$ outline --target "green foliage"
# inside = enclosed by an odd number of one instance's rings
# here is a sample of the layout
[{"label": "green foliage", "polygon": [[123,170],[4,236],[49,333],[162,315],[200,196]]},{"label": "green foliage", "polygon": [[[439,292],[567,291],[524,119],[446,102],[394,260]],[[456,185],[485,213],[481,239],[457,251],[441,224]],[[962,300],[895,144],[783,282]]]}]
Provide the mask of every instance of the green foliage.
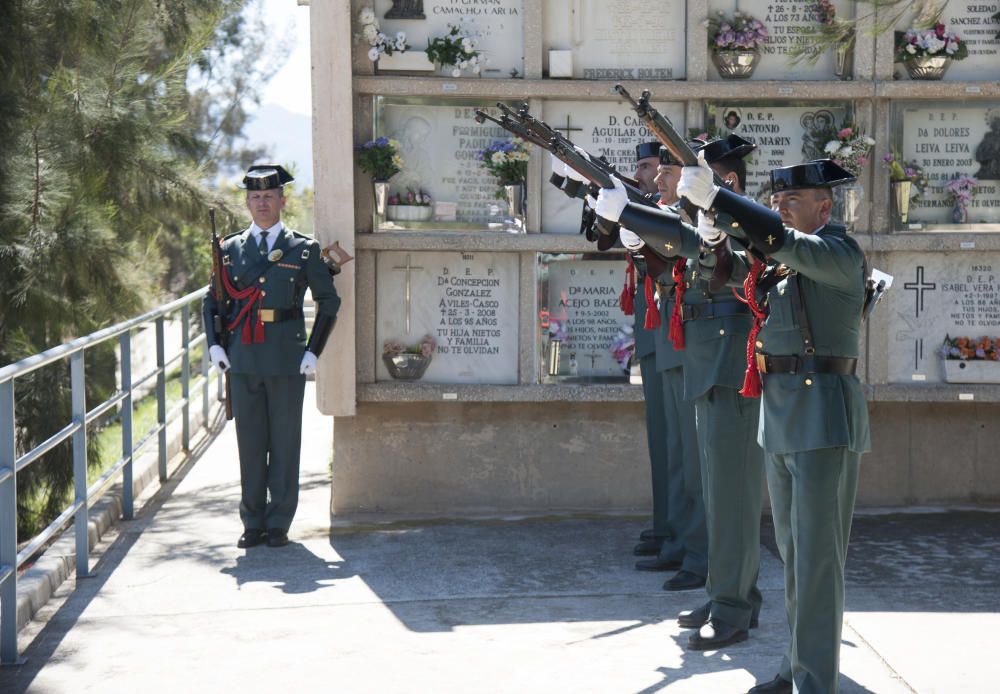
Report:
[{"label": "green foliage", "polygon": [[[0,45],[0,159],[5,166],[0,189],[0,365],[10,363],[136,314],[170,295],[205,285],[208,277],[208,207],[221,209],[221,230],[245,214],[205,184],[212,177],[248,163],[261,153],[239,148],[247,108],[255,104],[257,91],[280,64],[282,52],[267,44],[269,60],[259,60],[269,36],[243,14],[244,0],[18,0],[0,3],[0,24],[6,33]],[[70,421],[65,364],[56,364],[17,381],[16,396],[19,453],[32,448]],[[70,461],[69,447],[64,444],[18,475],[19,490],[31,497],[33,488],[57,498],[66,485]],[[88,399],[95,405],[114,389],[113,353],[100,347],[87,351]],[[39,518],[24,518],[22,529],[45,522],[45,507]]]}]

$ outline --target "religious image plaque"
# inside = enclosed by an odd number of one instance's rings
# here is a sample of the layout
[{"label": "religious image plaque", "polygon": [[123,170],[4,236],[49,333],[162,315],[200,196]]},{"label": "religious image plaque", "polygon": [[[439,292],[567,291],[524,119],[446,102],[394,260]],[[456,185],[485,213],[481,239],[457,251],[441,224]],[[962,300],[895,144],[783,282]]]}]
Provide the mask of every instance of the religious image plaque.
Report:
[{"label": "religious image plaque", "polygon": [[747,194],[757,200],[769,196],[770,181],[769,174],[772,169],[828,156],[823,150],[824,141],[821,133],[841,126],[847,117],[848,109],[846,105],[815,103],[801,106],[749,104],[743,102],[732,105],[710,105],[708,122],[712,123],[721,137],[734,133],[758,146],[747,166]]},{"label": "religious image plaque", "polygon": [[539,350],[540,380],[545,383],[568,382],[583,382],[628,383],[628,346],[631,342],[633,318],[622,314],[619,301],[625,278],[626,261],[621,254],[539,254]]},{"label": "religious image plaque", "polygon": [[[627,81],[634,80],[646,81],[684,79],[686,75],[686,4],[680,0],[573,0],[566,2],[548,0],[543,4],[544,51],[570,51],[571,76],[576,79]],[[547,70],[559,70],[558,66],[546,65]]]},{"label": "religious image plaque", "polygon": [[[635,148],[639,143],[656,141],[632,108],[624,101],[613,102],[599,101],[582,102],[576,101],[547,101],[544,106],[544,120],[592,155],[603,156],[623,174],[632,178],[635,173]],[[542,232],[570,234],[579,232],[583,200],[568,197],[552,185],[544,185],[542,191]],[[654,106],[671,121],[679,132],[684,134],[684,117],[683,104],[672,102],[656,102],[654,93]],[[546,162],[546,179],[548,174]]]},{"label": "religious image plaque", "polygon": [[[889,273],[895,277],[892,289],[887,295],[885,305],[876,309],[889,315],[888,324],[889,345],[888,380],[895,383],[934,382],[945,380],[945,365],[940,352],[945,338],[968,338],[973,344],[985,337],[995,340],[1000,338],[1000,252],[975,253],[965,252],[923,253],[902,252],[891,254]],[[983,366],[992,366],[993,378],[1000,376],[1000,362],[987,363],[983,359]]]},{"label": "religious image plaque", "polygon": [[[997,230],[1000,223],[1000,102],[990,102],[969,106],[956,106],[949,104],[896,105],[897,121],[901,127],[894,128],[898,138],[896,145],[904,160],[914,162],[922,168],[929,184],[919,199],[911,203],[908,221],[904,228],[910,230],[960,227],[971,230]],[[966,181],[969,195],[965,198],[948,193],[948,184],[955,186],[959,177]]]},{"label": "religious image plaque", "polygon": [[434,344],[430,364],[419,382],[438,383],[515,384],[518,379],[518,257],[512,253],[484,253],[383,251],[377,257],[376,319],[377,381],[389,381],[393,379],[380,357],[388,344],[416,350],[429,335]]}]

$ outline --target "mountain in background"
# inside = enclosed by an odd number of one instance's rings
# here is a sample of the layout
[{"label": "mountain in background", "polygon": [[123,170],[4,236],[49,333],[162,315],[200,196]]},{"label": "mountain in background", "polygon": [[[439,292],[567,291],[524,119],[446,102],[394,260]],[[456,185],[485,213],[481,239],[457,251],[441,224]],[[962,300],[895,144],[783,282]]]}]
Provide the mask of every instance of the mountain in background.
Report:
[{"label": "mountain in background", "polygon": [[290,111],[272,102],[262,105],[245,129],[248,142],[252,145],[266,146],[273,158],[274,162],[286,166],[293,165],[296,184],[300,187],[313,187],[312,142],[311,117]]}]

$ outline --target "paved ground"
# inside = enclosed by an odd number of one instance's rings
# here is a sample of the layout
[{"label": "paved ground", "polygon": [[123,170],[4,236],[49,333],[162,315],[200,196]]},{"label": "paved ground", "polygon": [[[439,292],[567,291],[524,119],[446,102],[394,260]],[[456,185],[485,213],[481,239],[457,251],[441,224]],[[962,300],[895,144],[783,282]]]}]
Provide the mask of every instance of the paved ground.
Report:
[{"label": "paved ground", "polygon": [[[301,507],[288,548],[238,550],[238,477],[233,429],[227,428],[103,547],[94,578],[68,582],[20,637],[26,665],[0,671],[0,692],[277,692],[585,692],[647,694],[654,692],[740,692],[775,674],[786,638],[780,569],[766,527],[760,584],[766,600],[759,627],[748,642],[717,652],[697,653],[683,649],[690,632],[678,628],[672,616],[703,601],[703,592],[667,593],[660,590],[664,575],[634,572],[629,552],[643,521],[629,518],[498,519],[486,521],[329,526],[329,420],[309,411]],[[1000,631],[1000,513],[970,512],[858,516],[849,559],[848,609],[842,647],[842,692],[998,692],[1000,673],[996,634]]]}]

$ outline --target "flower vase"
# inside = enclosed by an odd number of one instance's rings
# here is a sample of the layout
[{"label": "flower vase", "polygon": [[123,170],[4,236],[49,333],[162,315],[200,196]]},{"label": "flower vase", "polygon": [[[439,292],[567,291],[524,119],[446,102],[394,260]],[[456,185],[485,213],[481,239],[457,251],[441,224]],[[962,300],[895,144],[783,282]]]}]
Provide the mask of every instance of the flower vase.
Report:
[{"label": "flower vase", "polygon": [[837,78],[841,80],[848,80],[852,79],[853,73],[853,55],[854,41],[852,40],[838,45],[835,51],[835,67],[834,71]]},{"label": "flower vase", "polygon": [[863,197],[863,188],[860,182],[846,185],[839,186],[836,195],[836,199],[839,204],[839,209],[835,211],[834,217],[839,218],[849,231],[853,232],[857,221],[858,215]]},{"label": "flower vase", "polygon": [[951,58],[947,56],[914,56],[904,60],[904,65],[909,75],[910,79],[917,80],[939,80],[943,78],[951,62]]},{"label": "flower vase", "polygon": [[900,223],[906,224],[908,220],[908,214],[911,196],[912,186],[912,181],[894,181],[891,183],[892,191],[892,198],[896,215]]},{"label": "flower vase", "polygon": [[952,222],[956,224],[968,224],[968,212],[967,207],[959,202],[955,202],[951,214]]},{"label": "flower vase", "polygon": [[383,354],[382,359],[391,377],[397,380],[418,380],[423,376],[431,361],[432,357],[414,353],[405,352],[397,354]]},{"label": "flower vase", "polygon": [[384,219],[386,214],[388,197],[389,197],[389,185],[388,181],[376,180],[373,183],[374,191],[375,213],[379,218]]},{"label": "flower vase", "polygon": [[525,186],[522,182],[517,184],[504,185],[504,196],[507,203],[507,211],[511,226],[510,231],[519,232],[524,231],[525,223],[524,219],[525,211]]},{"label": "flower vase", "polygon": [[712,51],[712,60],[720,76],[726,79],[747,79],[754,73],[759,57],[759,51],[750,49],[718,49]]}]

